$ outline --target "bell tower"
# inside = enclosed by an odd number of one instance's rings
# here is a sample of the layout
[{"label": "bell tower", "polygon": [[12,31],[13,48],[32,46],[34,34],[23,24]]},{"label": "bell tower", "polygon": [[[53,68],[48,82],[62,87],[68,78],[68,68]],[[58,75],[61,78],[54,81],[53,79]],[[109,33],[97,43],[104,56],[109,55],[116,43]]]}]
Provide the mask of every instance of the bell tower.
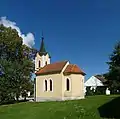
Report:
[{"label": "bell tower", "polygon": [[39,71],[38,70],[46,65],[50,64],[50,56],[48,52],[47,52],[45,48],[44,39],[43,35],[42,34],[41,40],[41,44],[40,49],[37,53],[35,59],[35,71]]}]

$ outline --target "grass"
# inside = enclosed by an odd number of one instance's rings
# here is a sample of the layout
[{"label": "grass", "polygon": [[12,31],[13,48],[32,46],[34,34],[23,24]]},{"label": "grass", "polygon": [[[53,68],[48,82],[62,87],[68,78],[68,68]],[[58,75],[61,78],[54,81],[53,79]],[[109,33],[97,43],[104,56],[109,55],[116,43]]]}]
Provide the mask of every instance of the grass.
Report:
[{"label": "grass", "polygon": [[[120,119],[120,113],[119,115],[120,109],[120,100],[119,95],[112,95],[110,96],[94,96],[86,97],[86,99],[82,100],[67,101],[59,102],[43,102],[39,103],[31,102],[18,103],[16,104],[4,105],[0,106],[0,119],[106,119],[110,118],[115,119],[113,118]],[[109,112],[110,111],[112,112]]]}]

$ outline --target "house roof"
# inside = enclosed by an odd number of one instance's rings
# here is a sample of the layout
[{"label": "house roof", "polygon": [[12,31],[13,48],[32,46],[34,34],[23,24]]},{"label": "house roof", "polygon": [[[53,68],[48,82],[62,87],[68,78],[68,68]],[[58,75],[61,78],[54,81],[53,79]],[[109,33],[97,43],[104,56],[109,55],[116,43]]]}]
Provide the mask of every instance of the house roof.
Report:
[{"label": "house roof", "polygon": [[77,65],[73,64],[69,64],[63,73],[66,75],[69,74],[81,74],[85,75],[85,74]]},{"label": "house roof", "polygon": [[51,74],[60,73],[64,67],[66,65],[67,61],[60,61],[62,62],[58,62],[51,64],[49,64],[40,69],[40,70],[36,72],[36,75],[38,75]]},{"label": "house roof", "polygon": [[95,87],[100,86],[104,86],[103,82],[94,76],[92,76],[85,82],[84,86],[85,84],[85,87],[90,87],[88,86],[92,87],[90,86]]},{"label": "house roof", "polygon": [[[36,75],[40,75],[51,74],[60,73],[61,72],[68,61],[60,61],[62,62],[58,62],[51,64],[49,64],[45,66],[38,71],[37,70]],[[85,74],[77,65],[69,64],[66,68],[63,73],[65,74],[63,75],[74,74],[80,74],[85,75]]]},{"label": "house roof", "polygon": [[106,79],[101,75],[96,75],[94,76],[102,82],[106,82]]}]

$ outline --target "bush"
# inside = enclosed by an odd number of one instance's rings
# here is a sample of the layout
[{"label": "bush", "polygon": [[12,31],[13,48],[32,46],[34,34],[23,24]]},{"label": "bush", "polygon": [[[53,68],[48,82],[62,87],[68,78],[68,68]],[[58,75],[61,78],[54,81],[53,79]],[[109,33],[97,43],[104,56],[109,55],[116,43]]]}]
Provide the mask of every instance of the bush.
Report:
[{"label": "bush", "polygon": [[94,95],[94,89],[91,90],[90,88],[92,87],[86,87],[86,96],[90,96]]},{"label": "bush", "polygon": [[15,101],[14,97],[10,94],[2,93],[0,93],[1,94],[0,97],[0,104],[10,104],[15,102]]},{"label": "bush", "polygon": [[98,86],[95,91],[95,94],[98,95],[102,95],[106,93],[106,87],[104,86]]},{"label": "bush", "polygon": [[98,95],[102,95],[106,94],[106,88],[108,88],[104,86],[100,86],[96,88],[94,92],[94,88],[91,90],[90,88],[92,87],[86,87],[86,96]]}]

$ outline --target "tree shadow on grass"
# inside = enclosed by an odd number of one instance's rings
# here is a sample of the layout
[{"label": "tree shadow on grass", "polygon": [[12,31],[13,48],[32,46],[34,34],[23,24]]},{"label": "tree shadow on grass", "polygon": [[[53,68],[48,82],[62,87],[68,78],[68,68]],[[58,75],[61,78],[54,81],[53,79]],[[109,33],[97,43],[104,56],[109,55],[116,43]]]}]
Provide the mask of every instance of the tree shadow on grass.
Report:
[{"label": "tree shadow on grass", "polygon": [[120,119],[120,97],[118,97],[114,99],[109,102],[104,104],[98,108],[98,109],[100,116],[100,117],[104,118],[108,118],[109,119],[109,118]]},{"label": "tree shadow on grass", "polygon": [[0,103],[0,105],[6,105],[19,103],[26,102],[29,100],[21,100],[17,101],[13,100],[14,101],[3,102],[5,103]]}]

